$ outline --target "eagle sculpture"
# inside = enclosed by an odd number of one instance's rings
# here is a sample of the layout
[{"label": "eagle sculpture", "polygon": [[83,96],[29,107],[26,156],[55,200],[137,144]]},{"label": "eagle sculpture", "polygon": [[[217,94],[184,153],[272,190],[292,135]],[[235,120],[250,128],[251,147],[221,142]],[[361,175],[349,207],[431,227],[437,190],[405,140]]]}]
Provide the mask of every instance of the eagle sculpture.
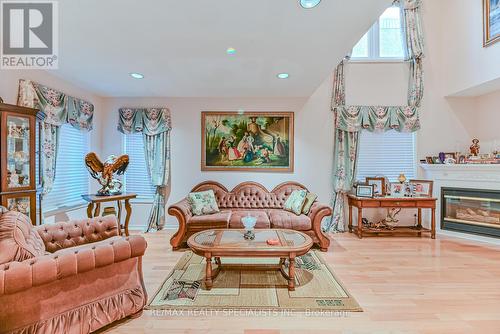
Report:
[{"label": "eagle sculpture", "polygon": [[121,175],[124,173],[129,163],[129,155],[122,155],[118,157],[111,155],[102,163],[96,153],[90,152],[85,157],[85,162],[87,169],[93,178],[97,180],[102,187],[97,193],[97,195],[104,196],[116,195],[121,194],[122,183],[120,180],[113,178],[114,174]]}]

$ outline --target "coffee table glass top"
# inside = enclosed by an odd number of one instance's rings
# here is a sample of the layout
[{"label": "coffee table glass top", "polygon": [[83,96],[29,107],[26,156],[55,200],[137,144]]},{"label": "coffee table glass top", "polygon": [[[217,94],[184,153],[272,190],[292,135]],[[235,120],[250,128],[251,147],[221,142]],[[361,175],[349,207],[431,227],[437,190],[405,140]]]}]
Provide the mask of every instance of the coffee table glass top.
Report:
[{"label": "coffee table glass top", "polygon": [[[197,244],[203,247],[219,247],[223,248],[228,247],[237,247],[243,249],[261,249],[281,247],[282,248],[290,248],[301,247],[313,241],[306,235],[300,232],[291,230],[269,229],[254,229],[255,239],[251,240],[244,239],[245,230],[237,229],[217,229],[215,230],[207,230],[199,233],[193,236],[193,241]],[[279,245],[269,245],[266,241],[270,239],[274,239],[279,241]]]}]

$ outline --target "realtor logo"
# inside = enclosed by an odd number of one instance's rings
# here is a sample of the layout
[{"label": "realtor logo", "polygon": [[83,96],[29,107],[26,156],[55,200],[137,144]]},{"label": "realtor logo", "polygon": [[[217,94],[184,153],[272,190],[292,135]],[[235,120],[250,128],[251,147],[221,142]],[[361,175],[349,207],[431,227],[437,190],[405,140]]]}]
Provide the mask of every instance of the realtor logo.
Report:
[{"label": "realtor logo", "polygon": [[56,1],[24,1],[0,0],[1,34],[0,69],[57,69],[58,63],[57,51],[58,51],[58,9]]}]

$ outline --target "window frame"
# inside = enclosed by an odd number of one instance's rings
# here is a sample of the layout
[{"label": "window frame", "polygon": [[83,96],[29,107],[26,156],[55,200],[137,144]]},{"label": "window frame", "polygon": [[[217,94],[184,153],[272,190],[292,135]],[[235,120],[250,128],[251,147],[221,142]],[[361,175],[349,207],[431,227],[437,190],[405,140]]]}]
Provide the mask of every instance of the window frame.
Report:
[{"label": "window frame", "polygon": [[[129,200],[133,203],[137,203],[152,204],[154,200],[154,197],[155,193],[153,193],[150,197],[146,197],[138,195],[136,198]],[[121,139],[122,137],[121,144],[121,150],[124,154],[128,154],[126,150],[126,139],[128,135],[126,134],[122,134]],[[127,182],[126,175],[127,171],[124,172],[122,179],[124,192],[128,192],[127,187]],[[141,137],[142,139],[142,133],[141,135],[140,133]]]},{"label": "window frame", "polygon": [[[413,173],[413,177],[405,175],[409,181],[411,179],[416,179],[419,177],[418,168],[419,163],[417,149],[418,151],[418,137],[416,132],[411,132],[412,140],[413,160],[412,169]],[[358,164],[356,167],[356,174],[354,177],[354,182],[362,182],[366,181],[358,178]],[[358,149],[358,155],[356,160],[356,164],[360,163],[359,162],[359,146]],[[387,178],[389,182],[397,182],[397,179],[391,180],[388,176]],[[382,135],[390,131],[396,131],[394,130],[388,130],[388,131],[377,133]],[[358,145],[361,145],[361,131],[359,134],[360,138],[359,139]],[[387,175],[373,175],[373,177],[378,176],[382,177]],[[369,131],[367,130],[360,130],[363,131]]]},{"label": "window frame", "polygon": [[[361,63],[398,63],[407,62],[404,55],[401,57],[380,57],[380,17],[384,14],[382,13],[375,22],[370,28],[356,43],[351,50],[351,52],[365,34],[367,35],[368,49],[368,57],[355,57],[351,56],[348,62]],[[393,7],[400,9],[398,6],[391,6],[386,9]],[[400,19],[402,20],[401,14],[400,10]],[[407,45],[402,45],[404,49]],[[401,32],[404,34],[404,31]]]}]

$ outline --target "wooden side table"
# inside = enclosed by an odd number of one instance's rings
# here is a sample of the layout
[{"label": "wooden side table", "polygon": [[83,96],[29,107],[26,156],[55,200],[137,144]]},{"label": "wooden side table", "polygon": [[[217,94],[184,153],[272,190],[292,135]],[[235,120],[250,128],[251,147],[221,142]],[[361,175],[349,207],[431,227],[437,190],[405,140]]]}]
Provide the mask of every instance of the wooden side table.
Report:
[{"label": "wooden side table", "polygon": [[[111,202],[116,201],[118,209],[118,221],[120,225],[120,234],[122,234],[122,229],[127,237],[129,233],[128,227],[132,210],[129,200],[137,197],[137,194],[133,193],[124,193],[119,195],[105,196],[100,196],[93,194],[82,195],[82,198],[89,203],[87,207],[87,214],[88,218],[98,217],[100,214],[101,203],[107,202]],[[121,224],[122,202],[123,200],[124,202],[126,213],[124,225]]]},{"label": "wooden side table", "polygon": [[[435,218],[436,198],[428,197],[404,197],[400,198],[388,197],[379,197],[369,198],[357,197],[352,194],[348,194],[349,216],[349,225],[348,223],[349,232],[353,232],[361,239],[364,234],[392,235],[397,234],[410,234],[418,236],[425,232],[430,233],[432,239],[435,239],[436,228],[435,223]],[[362,218],[362,213],[364,208],[396,208],[407,209],[416,208],[418,213],[416,226],[398,226],[393,229],[395,230],[369,230],[363,229]],[[422,228],[422,209],[431,209],[431,229]],[[356,229],[354,230],[352,222],[352,215],[353,207],[356,207],[358,211],[358,216]]]}]

